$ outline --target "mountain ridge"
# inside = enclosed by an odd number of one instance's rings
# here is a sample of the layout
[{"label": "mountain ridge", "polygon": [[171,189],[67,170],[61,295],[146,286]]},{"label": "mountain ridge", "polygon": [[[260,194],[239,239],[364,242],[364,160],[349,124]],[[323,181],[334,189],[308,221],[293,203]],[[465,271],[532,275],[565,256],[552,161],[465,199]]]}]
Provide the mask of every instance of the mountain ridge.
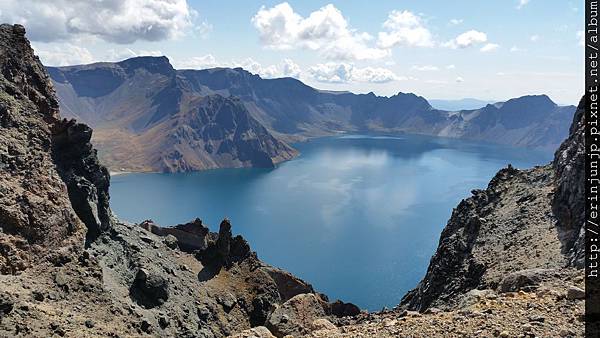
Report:
[{"label": "mountain ridge", "polygon": [[[31,337],[67,336],[80,337],[132,336],[202,338],[227,337],[241,338],[306,337],[461,337],[574,337],[583,335],[585,298],[583,269],[584,209],[584,99],[572,120],[569,136],[559,147],[551,164],[521,171],[509,166],[499,171],[485,190],[476,190],[456,208],[440,237],[440,244],[421,283],[404,298],[399,308],[368,314],[348,303],[330,301],[307,283],[282,270],[263,264],[241,236],[233,236],[231,222],[224,220],[215,234],[198,219],[166,229],[148,221],[137,224],[122,223],[110,212],[108,189],[110,178],[91,145],[92,130],[85,125],[60,118],[58,102],[48,76],[28,43],[23,26],[0,25],[0,198],[0,336]],[[220,103],[230,102],[220,96]]]},{"label": "mountain ridge", "polygon": [[[263,145],[257,148],[271,157],[273,164],[295,157],[297,153],[288,143],[315,137],[335,135],[340,132],[380,133],[393,134],[410,133],[485,141],[515,146],[555,149],[567,135],[567,125],[575,110],[574,106],[556,106],[546,95],[526,96],[472,110],[453,112],[434,109],[425,98],[411,93],[400,93],[387,97],[371,93],[363,94],[323,91],[313,88],[294,78],[264,79],[241,68],[214,68],[202,70],[175,70],[166,57],[137,57],[114,63],[99,63],[88,65],[47,68],[57,90],[62,111],[69,117],[77,118],[91,125],[97,131],[94,141],[99,148],[102,160],[114,170],[123,168],[127,171],[182,171],[212,168],[255,166],[252,162],[238,160],[223,161],[204,155],[186,139],[180,141],[189,144],[190,151],[181,155],[187,163],[182,166],[172,162],[167,154],[175,151],[165,135],[153,134],[164,140],[161,145],[149,146],[145,133],[159,123],[166,124],[170,117],[189,110],[186,106],[195,97],[214,95],[238,99],[249,115],[258,122],[252,131],[276,146]],[[165,155],[167,165],[149,159],[158,146]],[[163,133],[171,133],[173,129],[162,126]],[[101,86],[92,84],[99,81],[112,82]],[[544,100],[547,104],[536,104]]]}]

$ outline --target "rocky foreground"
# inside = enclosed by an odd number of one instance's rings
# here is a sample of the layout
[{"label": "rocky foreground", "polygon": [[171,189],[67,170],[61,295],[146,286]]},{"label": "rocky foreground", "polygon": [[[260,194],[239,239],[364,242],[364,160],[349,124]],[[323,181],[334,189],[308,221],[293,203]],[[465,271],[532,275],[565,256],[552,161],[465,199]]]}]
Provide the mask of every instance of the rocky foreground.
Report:
[{"label": "rocky foreground", "polygon": [[324,318],[359,314],[359,308],[340,302],[329,303],[327,297],[316,293],[310,285],[286,272],[269,266],[260,261],[242,237],[232,235],[231,224],[226,220],[221,223],[219,233],[212,233],[198,220],[167,229],[161,228],[151,222],[140,224],[124,224],[113,217],[109,205],[108,190],[110,177],[107,170],[99,164],[96,153],[90,143],[92,130],[85,125],[61,119],[54,90],[45,71],[30,46],[22,26],[0,25],[0,337],[133,337],[137,336],[176,337],[222,337],[261,325],[280,336],[305,333],[311,329],[292,324],[285,309],[298,299],[310,299],[310,310]]},{"label": "rocky foreground", "polygon": [[230,222],[222,221],[219,232],[214,234],[198,220],[164,229],[150,221],[129,225],[114,218],[110,210],[108,191],[110,177],[90,144],[92,129],[82,124],[60,119],[55,93],[48,76],[28,43],[23,26],[0,25],[0,336],[5,337],[326,337],[583,337],[583,214],[583,109],[577,111],[568,140],[560,147],[552,164],[527,170],[503,168],[484,190],[476,190],[454,210],[423,280],[392,310],[368,315],[351,304],[330,301],[304,281],[260,261],[243,237],[233,235]]}]

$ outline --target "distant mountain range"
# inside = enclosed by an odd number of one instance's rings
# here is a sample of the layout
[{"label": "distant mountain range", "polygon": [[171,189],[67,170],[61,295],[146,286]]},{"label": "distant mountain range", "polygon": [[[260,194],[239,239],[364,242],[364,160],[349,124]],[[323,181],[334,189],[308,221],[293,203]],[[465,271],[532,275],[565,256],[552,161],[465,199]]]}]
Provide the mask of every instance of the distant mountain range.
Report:
[{"label": "distant mountain range", "polygon": [[478,109],[487,105],[495,103],[497,101],[488,101],[471,98],[462,98],[464,99],[454,100],[432,99],[428,100],[431,105],[436,109],[451,111],[470,110]]},{"label": "distant mountain range", "polygon": [[95,131],[94,140],[103,162],[111,168],[132,171],[184,171],[228,167],[272,167],[277,163],[294,157],[298,153],[287,143],[308,138],[347,132],[382,133],[390,134],[413,133],[479,140],[526,147],[556,148],[568,134],[568,128],[575,110],[574,106],[558,106],[545,95],[523,97],[470,110],[442,110],[433,108],[425,98],[409,93],[400,93],[390,97],[344,92],[321,91],[292,78],[263,79],[240,68],[218,68],[202,70],[175,70],[166,57],[138,57],[115,63],[98,63],[89,65],[47,68],[56,88],[63,116],[75,118],[92,126]]}]

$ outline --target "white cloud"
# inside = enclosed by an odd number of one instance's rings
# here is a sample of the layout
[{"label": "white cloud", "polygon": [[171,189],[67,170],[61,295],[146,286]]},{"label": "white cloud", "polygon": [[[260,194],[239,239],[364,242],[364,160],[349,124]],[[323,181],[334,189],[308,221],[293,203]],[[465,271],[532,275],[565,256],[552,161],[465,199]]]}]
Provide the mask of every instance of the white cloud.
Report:
[{"label": "white cloud", "polygon": [[521,9],[522,8],[530,2],[530,0],[519,0],[519,2],[517,6],[517,9]]},{"label": "white cloud", "polygon": [[455,81],[458,83],[460,83],[464,82],[464,79],[463,78],[459,76],[460,77],[457,77]]},{"label": "white cloud", "polygon": [[213,68],[221,66],[217,61],[215,57],[211,53],[203,56],[197,56],[193,57],[180,61],[174,61],[176,68],[183,69],[202,69]]},{"label": "white cloud", "polygon": [[490,52],[495,50],[499,48],[500,46],[497,44],[492,43],[488,43],[479,50],[482,52]]},{"label": "white cloud", "polygon": [[450,24],[454,25],[458,25],[463,23],[464,20],[462,19],[451,19],[450,22]]},{"label": "white cloud", "polygon": [[498,76],[502,76],[507,75],[503,72],[497,72],[496,75]]},{"label": "white cloud", "polygon": [[533,42],[537,42],[540,38],[540,36],[538,35],[532,35],[530,38],[531,41]]},{"label": "white cloud", "polygon": [[387,31],[378,33],[378,45],[382,48],[390,48],[396,46],[432,47],[434,45],[430,31],[425,27],[420,17],[409,11],[400,11],[394,10],[388,15],[388,19],[384,22],[383,26]]},{"label": "white cloud", "polygon": [[210,34],[213,30],[213,25],[205,21],[204,21],[195,27],[195,33],[203,39],[207,39]]},{"label": "white cloud", "polygon": [[292,60],[287,58],[280,62],[281,63],[264,66],[262,64],[251,58],[247,58],[241,61],[221,62],[216,59],[212,54],[206,54],[208,55],[192,57],[184,60],[174,60],[175,67],[179,69],[204,69],[221,67],[232,68],[240,67],[254,74],[257,74],[264,78],[272,78],[289,77],[300,78],[302,72],[301,67]]},{"label": "white cloud", "polygon": [[580,46],[584,46],[585,44],[585,35],[584,31],[578,31],[576,34],[577,39]]},{"label": "white cloud", "polygon": [[34,42],[33,44],[35,52],[40,58],[43,64],[49,66],[65,66],[87,64],[95,62],[116,62],[135,57],[142,56],[162,56],[165,54],[158,50],[134,50],[129,48],[113,49],[109,49],[99,54],[94,55],[87,49],[69,42],[38,43]]},{"label": "white cloud", "polygon": [[412,67],[413,70],[422,71],[437,71],[440,69],[436,66],[430,65],[416,66],[416,65]]},{"label": "white cloud", "polygon": [[306,49],[318,51],[326,58],[336,60],[356,60],[379,59],[390,55],[390,50],[370,47],[367,45],[374,38],[367,33],[361,33],[349,27],[347,20],[337,8],[331,4],[327,5],[311,13],[306,19],[296,13],[288,3],[284,2],[271,8],[262,7],[251,20],[253,24],[259,33],[261,42],[268,48],[284,50],[289,49]]},{"label": "white cloud", "polygon": [[309,72],[314,79],[319,82],[336,83],[359,82],[380,83],[384,83],[396,80],[400,80],[404,78],[399,77],[390,70],[383,68],[370,67],[360,68],[348,63],[332,63],[318,64],[310,68]]},{"label": "white cloud", "polygon": [[281,66],[281,73],[283,76],[290,77],[299,78],[302,71],[299,65],[295,63],[290,59],[286,58],[283,62]]},{"label": "white cloud", "polygon": [[458,36],[454,39],[447,42],[443,44],[443,46],[455,49],[460,48],[465,48],[473,46],[473,45],[487,42],[487,35],[482,32],[474,30],[470,30],[463,33]]},{"label": "white cloud", "polygon": [[125,44],[132,43],[138,40],[157,41],[181,36],[185,31],[193,26],[193,18],[196,14],[188,5],[186,0],[113,0],[96,1],[76,0],[57,0],[49,1],[27,0],[3,0],[0,15],[0,21],[23,24],[28,30],[28,36],[31,40],[45,42],[70,40],[77,37],[86,36],[96,37],[106,41]]},{"label": "white cloud", "polygon": [[34,44],[35,51],[44,65],[49,66],[62,66],[86,64],[95,62],[96,60],[88,49],[68,43],[61,44],[56,44],[48,46],[39,46]]},{"label": "white cloud", "polygon": [[446,66],[446,69],[451,70],[456,68],[457,67],[453,64]]},{"label": "white cloud", "polygon": [[516,46],[513,46],[510,48],[510,52],[518,52],[522,50],[520,48]]}]

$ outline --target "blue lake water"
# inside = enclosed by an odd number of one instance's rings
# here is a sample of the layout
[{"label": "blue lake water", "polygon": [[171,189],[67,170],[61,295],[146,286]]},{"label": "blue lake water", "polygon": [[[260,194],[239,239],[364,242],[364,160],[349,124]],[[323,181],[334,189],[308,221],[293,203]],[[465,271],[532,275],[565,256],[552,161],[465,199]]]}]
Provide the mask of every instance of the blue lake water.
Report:
[{"label": "blue lake water", "polygon": [[369,310],[395,306],[406,292],[415,286],[424,274],[437,245],[440,233],[458,202],[469,196],[472,189],[483,188],[498,170],[510,163],[520,169],[549,162],[553,154],[525,149],[448,139],[409,135],[398,137],[384,137],[353,135],[318,139],[295,145],[302,155],[273,169],[226,169],[180,174],[132,174],[113,176],[111,187],[111,204],[114,212],[122,219],[135,222],[150,219],[164,226],[187,222],[198,216],[215,232],[224,216],[232,221],[233,231],[244,236],[261,259],[270,264],[285,269],[312,283],[317,290],[326,294],[333,300],[337,298],[354,303]]}]

